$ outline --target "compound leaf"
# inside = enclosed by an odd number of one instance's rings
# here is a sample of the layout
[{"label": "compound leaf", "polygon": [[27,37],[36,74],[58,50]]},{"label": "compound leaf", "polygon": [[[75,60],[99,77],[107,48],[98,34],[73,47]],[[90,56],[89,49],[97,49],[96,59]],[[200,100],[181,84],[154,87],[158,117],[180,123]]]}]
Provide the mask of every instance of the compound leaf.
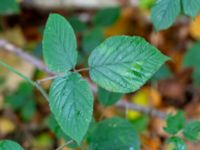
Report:
[{"label": "compound leaf", "polygon": [[166,119],[167,125],[164,129],[166,132],[173,135],[177,133],[182,129],[183,129],[183,128],[185,124],[186,120],[184,116],[184,112],[180,111],[178,112],[174,115],[170,113],[167,117],[167,121]]},{"label": "compound leaf", "polygon": [[184,136],[189,140],[192,141],[198,141],[196,140],[200,139],[200,121],[192,121],[187,124],[186,125],[183,131]]},{"label": "compound leaf", "polygon": [[3,140],[1,141],[0,142],[0,150],[24,150],[19,144],[13,141],[9,140]]},{"label": "compound leaf", "polygon": [[71,69],[76,65],[77,57],[77,52],[76,50],[77,46],[75,34],[71,26],[65,18],[57,14],[50,14],[45,28],[43,42],[43,49],[44,59],[46,63],[48,66],[49,70],[56,72],[65,72]]},{"label": "compound leaf", "polygon": [[89,137],[89,150],[140,150],[140,144],[139,137],[137,133],[131,124],[126,120],[120,118],[114,117],[116,118],[107,119],[97,124],[96,128],[93,131]]},{"label": "compound leaf", "polygon": [[151,21],[152,21],[154,26],[157,31],[164,29],[166,29],[171,26],[174,22],[176,18],[181,12],[181,1],[179,0],[157,0],[156,4],[155,5],[152,9],[151,17]]},{"label": "compound leaf", "polygon": [[169,58],[162,54],[157,49],[147,42],[142,38],[138,37],[120,36],[115,36],[108,39],[101,44],[95,49],[92,52],[89,58],[89,65],[90,71],[89,71],[91,79],[96,83],[107,90],[112,92],[125,93],[129,93],[135,91],[141,87],[160,67],[165,61],[169,59]]},{"label": "compound leaf", "polygon": [[172,137],[168,139],[167,139],[166,143],[167,143],[169,148],[167,149],[172,150],[187,150],[187,147],[185,143],[181,138],[177,137]]},{"label": "compound leaf", "polygon": [[73,139],[79,144],[81,142],[87,131],[92,117],[93,107],[93,97],[92,92],[87,82],[81,78],[80,74],[76,73],[68,73],[67,75],[63,77],[59,77],[53,81],[53,82],[50,89],[50,107],[58,123],[61,128],[67,135]]}]

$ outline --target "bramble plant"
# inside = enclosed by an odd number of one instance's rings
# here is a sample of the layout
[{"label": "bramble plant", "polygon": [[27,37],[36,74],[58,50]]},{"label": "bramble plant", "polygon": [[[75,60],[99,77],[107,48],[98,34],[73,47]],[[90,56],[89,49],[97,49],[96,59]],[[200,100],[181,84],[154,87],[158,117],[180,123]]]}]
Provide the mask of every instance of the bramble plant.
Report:
[{"label": "bramble plant", "polygon": [[[154,47],[140,37],[119,36],[111,37],[106,40],[96,48],[94,49],[89,57],[88,64],[88,68],[84,68],[79,70],[74,69],[77,61],[76,38],[72,28],[65,18],[57,14],[50,14],[44,33],[43,47],[44,49],[44,58],[49,70],[57,74],[55,79],[51,85],[49,97],[49,102],[51,110],[56,120],[65,134],[80,144],[86,134],[92,118],[93,106],[93,97],[92,92],[88,84],[81,76],[78,72],[85,70],[89,70],[91,80],[101,87],[111,92],[128,93],[138,90],[160,67],[163,63],[169,59],[169,58],[161,53]],[[133,145],[130,143],[139,143],[137,136],[133,136],[131,140],[127,140],[128,143],[122,143],[121,147],[136,147],[133,149],[139,149],[139,144]],[[123,128],[117,126],[117,121],[122,122],[128,126],[128,122],[121,119],[116,118],[112,121],[116,122],[116,135],[119,128],[123,133]],[[109,120],[101,124],[99,128],[109,128]],[[124,129],[127,133],[128,128]],[[69,71],[73,69],[73,72]],[[113,139],[107,139],[108,141]]]},{"label": "bramble plant", "polygon": [[[156,48],[141,37],[135,36],[116,36],[110,37],[103,42],[94,49],[89,56],[87,68],[76,69],[78,54],[76,37],[73,29],[70,24],[65,18],[58,14],[50,14],[44,31],[43,48],[44,61],[54,76],[45,79],[45,81],[53,79],[48,96],[38,83],[33,81],[6,64],[0,61],[1,65],[16,73],[37,88],[49,102],[50,109],[52,113],[48,120],[49,127],[55,134],[58,138],[63,136],[67,143],[63,146],[77,147],[83,144],[84,140],[87,144],[89,150],[140,150],[140,141],[138,133],[130,122],[123,118],[115,117],[98,122],[93,119],[93,108],[94,100],[92,90],[88,82],[82,76],[79,72],[88,71],[92,81],[97,84],[99,88],[97,96],[101,104],[108,106],[115,104],[120,98],[124,94],[133,92],[137,90],[147,82],[169,58],[163,54]],[[187,140],[194,141],[198,140],[200,136],[200,121],[193,121],[187,122],[184,115],[181,111],[174,115],[169,114],[166,120],[167,124],[164,129],[170,136],[166,143],[172,145],[171,149],[176,150],[186,150],[186,145],[182,139],[178,134],[181,131],[183,135]],[[153,9],[152,19],[157,30],[163,29],[169,27],[181,11],[181,3],[183,1],[184,11],[187,15],[194,16],[198,13],[197,8],[191,12],[187,9],[195,4],[192,0],[190,5],[186,6],[184,0],[165,0],[156,2],[158,3]],[[14,142],[7,140],[2,140],[0,143],[0,150],[22,150],[23,148]],[[111,25],[110,20],[106,20],[104,23],[98,22],[98,18],[102,19],[100,12],[94,20],[96,25],[104,26]],[[115,7],[116,14],[111,18],[115,21],[119,10]],[[23,107],[26,105],[23,101],[16,109]],[[160,17],[155,17],[155,13],[161,11]],[[166,14],[169,18],[164,21],[158,19],[164,19]],[[165,9],[170,14],[163,13]],[[168,6],[172,10],[167,10]],[[25,116],[25,120],[30,117]],[[31,89],[28,95],[31,95]],[[12,95],[9,100],[12,101]]]},{"label": "bramble plant", "polygon": [[[166,61],[170,58],[160,53],[156,48],[140,37],[132,36],[118,36],[110,37],[94,49],[89,57],[88,64],[88,68],[85,68],[77,70],[75,68],[78,54],[77,50],[76,36],[71,26],[65,18],[57,14],[51,14],[48,19],[44,32],[43,49],[44,59],[50,71],[51,71],[55,74],[54,79],[50,88],[49,99],[48,99],[51,111],[62,131],[79,145],[80,145],[86,135],[92,119],[93,109],[93,96],[92,91],[87,81],[83,79],[79,72],[88,70],[92,81],[101,87],[111,92],[124,93],[129,93],[138,90],[162,65]],[[131,149],[140,150],[140,141],[137,133],[129,122],[121,118],[111,118],[98,123],[94,128],[87,136],[89,148],[92,149],[109,149],[114,137],[117,142],[111,146],[115,146],[119,149]],[[100,130],[101,134],[95,134]],[[100,139],[106,139],[103,141]],[[34,84],[31,80],[30,82]],[[109,143],[106,144],[105,141]]]},{"label": "bramble plant", "polygon": [[183,136],[183,137],[188,140],[194,142],[200,139],[200,121],[198,120],[194,120],[187,122],[183,111],[179,111],[175,114],[171,114],[171,113],[168,115],[166,120],[167,124],[165,128],[163,129],[170,135],[171,135],[166,141],[166,142],[168,145],[169,149],[176,150],[186,150],[187,148],[187,147],[184,141],[180,135],[181,132]]}]

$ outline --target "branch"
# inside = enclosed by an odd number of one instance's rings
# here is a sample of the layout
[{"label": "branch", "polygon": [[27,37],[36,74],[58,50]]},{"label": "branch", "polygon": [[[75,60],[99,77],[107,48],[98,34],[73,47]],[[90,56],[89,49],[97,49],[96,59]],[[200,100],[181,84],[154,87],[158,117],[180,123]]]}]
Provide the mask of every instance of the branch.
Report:
[{"label": "branch", "polygon": [[69,141],[57,148],[55,149],[57,150],[61,150],[65,147],[74,142],[75,141],[71,140]]},{"label": "branch", "polygon": [[[0,48],[4,48],[6,51],[11,52],[15,54],[26,61],[33,65],[40,70],[45,72],[49,74],[54,74],[48,70],[47,66],[45,66],[43,62],[40,60],[23,51],[22,49],[16,47],[7,41],[5,40],[0,39]],[[151,116],[160,118],[161,119],[165,119],[166,117],[166,113],[160,111],[152,108],[150,107],[146,107],[131,103],[128,102],[124,100],[120,100],[116,105],[118,107],[127,109],[131,109],[139,112],[144,113]],[[94,84],[88,79],[86,79],[90,85],[90,86],[94,93],[97,93],[97,86]],[[55,78],[55,76],[49,76],[51,77],[47,77],[47,79],[38,80],[41,81],[39,82]],[[77,71],[84,71],[89,69],[87,68],[85,69],[81,69]]]},{"label": "branch", "polygon": [[150,115],[150,116],[159,118],[164,120],[166,118],[167,114],[165,113],[150,107],[146,107],[139,105],[135,105],[137,104],[130,103],[125,100],[120,100],[116,105],[116,106],[127,109],[131,109],[145,114]]},{"label": "branch", "polygon": [[16,54],[18,56],[28,62],[33,65],[40,70],[45,72],[49,74],[53,74],[52,72],[48,70],[47,66],[45,66],[43,62],[40,60],[29,54],[25,52],[20,48],[18,48],[12,44],[5,40],[1,39],[0,40],[0,48],[2,48],[9,52]]}]

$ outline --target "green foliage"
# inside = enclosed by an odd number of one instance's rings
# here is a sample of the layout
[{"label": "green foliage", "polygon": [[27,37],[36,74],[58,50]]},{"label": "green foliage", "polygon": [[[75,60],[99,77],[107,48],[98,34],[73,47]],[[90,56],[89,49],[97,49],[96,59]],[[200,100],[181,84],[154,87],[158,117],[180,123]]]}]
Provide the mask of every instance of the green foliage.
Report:
[{"label": "green foliage", "polygon": [[170,113],[167,117],[167,121],[166,119],[167,125],[164,129],[167,133],[174,135],[178,133],[181,129],[183,129],[184,126],[186,121],[184,114],[184,112],[180,111],[177,112],[177,113],[173,115],[173,114]]},{"label": "green foliage", "polygon": [[149,122],[149,117],[145,115],[143,115],[138,118],[134,120],[131,120],[131,122],[133,126],[138,133],[142,133],[143,132],[147,129]]},{"label": "green foliage", "polygon": [[17,143],[10,140],[1,140],[0,143],[0,150],[23,150],[23,148],[18,144]]},{"label": "green foliage", "polygon": [[119,7],[107,7],[109,8],[105,8],[97,12],[95,16],[94,17],[93,22],[95,25],[96,26],[100,26],[104,27],[109,26],[115,23],[119,17],[120,15],[120,11],[121,11]]},{"label": "green foliage", "polygon": [[6,103],[10,106],[16,111],[19,111],[21,115],[24,120],[30,120],[33,116],[34,115],[36,110],[36,106],[34,98],[33,89],[32,85],[28,84],[30,83],[25,82],[20,84],[17,90],[10,94],[6,96]]},{"label": "green foliage", "polygon": [[87,131],[92,117],[93,107],[93,97],[91,89],[89,87],[88,83],[84,80],[83,80],[79,74],[75,73],[68,73],[63,77],[59,77],[53,81],[53,82],[50,89],[50,102],[49,100],[51,110],[53,113],[58,123],[64,132],[73,139],[74,139],[79,145]]},{"label": "green foliage", "polygon": [[140,145],[139,138],[136,131],[135,130],[131,124],[126,120],[119,118],[110,118],[112,119],[107,119],[97,124],[96,128],[93,131],[89,137],[89,150],[140,150]]},{"label": "green foliage", "polygon": [[184,61],[183,62],[185,67],[192,67],[194,68],[193,75],[193,80],[194,80],[196,84],[200,85],[200,66],[199,68],[200,60],[199,58],[200,54],[200,42],[198,42],[194,44],[186,53],[184,57]]},{"label": "green foliage", "polygon": [[193,17],[197,16],[200,11],[200,0],[182,0],[183,6],[183,10],[186,15]]},{"label": "green foliage", "polygon": [[96,47],[104,40],[104,36],[103,31],[101,28],[95,28],[91,30],[90,31],[83,35],[82,43],[81,46],[82,44],[82,48],[84,52],[84,53],[89,54],[90,54],[91,51]]},{"label": "green foliage", "polygon": [[152,10],[151,19],[155,28],[157,31],[169,28],[175,21],[176,19],[181,13],[182,12],[186,15],[193,17],[197,16],[200,11],[200,0],[157,0],[156,4],[155,5]]},{"label": "green foliage", "polygon": [[154,47],[147,42],[142,38],[138,37],[120,36],[115,36],[108,39],[101,44],[94,50],[92,52],[89,58],[89,65],[90,71],[89,69],[91,79],[96,83],[102,87],[109,91],[123,93],[127,93],[132,92],[137,90],[156,72],[165,61],[170,59],[161,53]]},{"label": "green foliage", "polygon": [[[140,150],[140,145],[139,138],[132,124],[125,120],[117,118],[108,119],[95,125],[91,125],[93,109],[93,97],[92,92],[87,82],[83,79],[79,73],[81,69],[76,71],[75,67],[77,59],[77,49],[76,38],[73,29],[65,18],[57,14],[51,14],[48,19],[44,32],[43,49],[44,58],[50,71],[56,72],[56,79],[52,82],[50,90],[49,99],[41,87],[33,81],[6,64],[0,61],[0,65],[5,67],[14,72],[38,88],[48,101],[50,106],[50,109],[56,121],[50,128],[55,132],[58,137],[62,136],[66,139],[66,136],[80,144],[84,137],[88,137],[89,145],[90,149],[95,150],[103,150],[107,149],[112,150],[122,150],[129,149]],[[132,92],[140,88],[160,67],[163,63],[169,59],[141,37],[119,36],[109,38],[95,49],[89,57],[89,73],[93,81],[110,92],[127,93]],[[113,98],[114,94],[108,93],[107,94],[106,98],[109,99],[109,103],[105,102],[102,103],[110,105],[117,101],[121,94]],[[29,104],[24,111],[25,115],[30,108]],[[107,22],[99,24],[103,26],[111,23]],[[90,125],[91,130],[87,131]],[[69,72],[72,68],[74,72]],[[86,136],[87,132],[90,136]]]},{"label": "green foliage", "polygon": [[83,32],[86,28],[86,24],[79,19],[78,17],[74,16],[69,18],[68,19],[68,20],[73,28],[75,32]]},{"label": "green foliage", "polygon": [[181,12],[181,0],[157,0],[156,4],[155,5],[152,9],[151,20],[152,21],[154,26],[157,31],[164,29],[166,29],[170,27],[176,19],[176,18]]},{"label": "green foliage", "polygon": [[162,80],[168,78],[170,78],[172,76],[172,72],[171,71],[167,65],[163,65],[153,76],[151,79],[151,81],[155,81]]},{"label": "green foliage", "polygon": [[[70,141],[71,139],[70,137],[65,134],[55,119],[55,118],[52,113],[48,118],[47,125],[48,123],[48,126],[53,133],[55,134],[58,139],[64,138],[66,142],[67,141]],[[79,147],[78,146],[76,143],[72,143],[68,145],[68,147],[75,148]]]},{"label": "green foliage", "polygon": [[98,99],[100,102],[102,104],[106,106],[109,106],[114,104],[121,98],[123,94],[119,93],[116,93],[110,92],[100,87],[98,89],[98,94],[97,92]]},{"label": "green foliage", "polygon": [[186,150],[187,148],[187,147],[185,143],[181,138],[175,136],[170,138],[165,142],[168,144],[169,144],[169,148],[167,149],[172,150]]},{"label": "green foliage", "polygon": [[18,2],[17,4],[17,0],[1,0],[0,5],[0,15],[5,15],[18,14],[20,12],[20,8]]},{"label": "green foliage", "polygon": [[44,33],[43,48],[43,52],[45,61],[48,66],[49,70],[56,72],[65,72],[75,67],[75,66],[77,59],[77,52],[76,50],[77,46],[75,34],[71,26],[65,18],[57,14],[51,14],[48,19],[45,29]]},{"label": "green foliage", "polygon": [[188,123],[187,123],[183,131],[184,136],[189,140],[192,141],[196,141],[200,139],[200,121],[194,120],[196,121],[192,121]]},{"label": "green foliage", "polygon": [[180,133],[182,133],[184,137],[188,140],[192,141],[196,141],[200,139],[200,122],[199,120],[195,120],[186,123],[186,120],[183,112],[181,111],[178,112],[178,113],[174,115],[170,114],[168,115],[167,120],[167,127],[164,128],[164,130],[168,133],[172,135],[166,142],[168,145],[169,143],[169,150],[186,150],[187,148],[187,147],[184,141],[179,137],[178,136],[179,134],[176,136],[174,136],[175,134]]}]

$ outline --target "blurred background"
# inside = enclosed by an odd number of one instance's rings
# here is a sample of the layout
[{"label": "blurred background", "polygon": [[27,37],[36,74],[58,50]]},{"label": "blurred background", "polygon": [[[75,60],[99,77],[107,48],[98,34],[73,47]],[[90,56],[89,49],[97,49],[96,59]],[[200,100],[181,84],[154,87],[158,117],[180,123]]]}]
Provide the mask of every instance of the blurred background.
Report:
[{"label": "blurred background", "polygon": [[[47,18],[50,13],[58,13],[66,17],[74,29],[77,37],[79,55],[77,68],[82,68],[87,66],[87,59],[92,50],[106,38],[110,36],[119,35],[141,36],[155,46],[162,52],[173,59],[166,64],[149,80],[147,84],[138,91],[127,95],[118,95],[117,98],[125,100],[132,104],[140,105],[145,108],[154,108],[165,114],[179,109],[184,110],[188,119],[196,119],[200,118],[200,41],[200,15],[193,19],[185,16],[180,16],[172,27],[163,31],[155,32],[150,20],[151,8],[155,4],[155,0],[0,0],[0,60],[8,64],[28,77],[36,81],[49,76],[42,61],[42,40],[43,32]],[[47,101],[42,96],[39,91],[16,75],[4,68],[0,66],[0,139],[9,139],[17,141],[27,150],[52,150],[66,142],[69,138],[63,134],[59,127],[51,115]],[[142,150],[159,150],[164,149],[164,141],[168,136],[163,130],[165,123],[161,116],[152,116],[127,109],[120,108],[116,105],[111,106],[99,103],[96,99],[106,99],[105,92],[92,85],[95,92],[95,96],[94,117],[97,121],[114,116],[120,116],[129,119],[141,136]],[[200,143],[188,143],[188,150],[200,150]],[[48,92],[51,81],[46,81],[40,85]],[[72,144],[63,150],[81,149]],[[82,75],[86,78],[89,78],[88,73],[83,71]]]}]

